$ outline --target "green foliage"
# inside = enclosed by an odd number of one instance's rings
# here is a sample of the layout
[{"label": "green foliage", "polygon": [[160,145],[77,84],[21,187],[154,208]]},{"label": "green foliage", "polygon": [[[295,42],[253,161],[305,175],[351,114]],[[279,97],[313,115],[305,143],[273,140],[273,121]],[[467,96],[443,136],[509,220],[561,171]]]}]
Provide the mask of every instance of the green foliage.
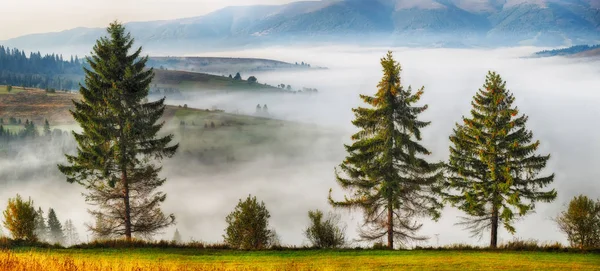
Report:
[{"label": "green foliage", "polygon": [[273,244],[275,233],[269,229],[269,221],[270,215],[263,202],[258,203],[256,197],[249,196],[245,201],[240,200],[233,212],[229,214],[226,218],[227,227],[225,231],[224,240],[230,247],[240,249],[265,249],[269,247]]},{"label": "green foliage", "polygon": [[340,216],[331,213],[325,217],[322,211],[318,210],[310,211],[308,213],[310,224],[305,231],[305,235],[311,243],[313,247],[320,248],[337,248],[342,247],[345,243],[345,228],[339,227],[340,220]]},{"label": "green foliage", "polygon": [[392,53],[388,52],[387,56],[381,59],[381,63],[384,75],[378,85],[378,92],[373,96],[363,95],[359,96],[372,108],[354,108],[355,118],[353,124],[361,130],[352,136],[353,145],[345,145],[348,155],[340,167],[345,176],[336,171],[337,181],[341,187],[353,193],[351,197],[338,202],[333,200],[330,191],[329,200],[334,207],[363,209],[364,215],[364,225],[361,237],[367,240],[377,240],[387,235],[389,249],[394,247],[394,239],[403,244],[407,241],[427,239],[415,233],[423,226],[414,220],[416,216],[423,215],[432,216],[435,220],[439,215],[439,209],[443,206],[437,199],[437,184],[442,178],[442,163],[429,163],[422,157],[431,154],[426,148],[419,143],[421,139],[421,129],[426,127],[431,123],[419,120],[418,116],[427,109],[427,106],[415,106],[424,92],[422,88],[413,94],[411,87],[405,88],[401,83],[401,65],[393,59]]},{"label": "green foliage", "polygon": [[58,219],[54,210],[54,209],[50,208],[48,212],[48,218],[47,220],[49,233],[48,237],[48,241],[51,243],[56,243],[63,244],[64,242],[65,236],[64,234],[62,225]]},{"label": "green foliage", "polygon": [[236,74],[233,79],[236,80],[242,80],[240,73],[239,72],[237,73]]},{"label": "green foliage", "polygon": [[489,72],[484,85],[475,96],[472,103],[471,118],[463,118],[463,124],[457,124],[451,137],[450,158],[448,165],[449,176],[445,184],[446,189],[444,193],[446,199],[468,215],[461,224],[466,225],[474,235],[481,235],[486,229],[491,229],[491,237],[490,246],[494,248],[497,244],[497,225],[502,224],[509,232],[514,233],[513,221],[517,216],[521,217],[533,211],[536,201],[550,202],[556,198],[556,190],[542,191],[540,190],[553,182],[554,175],[538,176],[550,157],[535,154],[539,146],[539,141],[532,142],[533,134],[524,127],[528,118],[524,115],[518,116],[519,112],[516,107],[511,107],[515,99],[506,88],[506,84],[497,73]]},{"label": "green foliage", "polygon": [[37,241],[37,238],[35,234],[36,218],[36,212],[33,205],[33,201],[30,199],[24,202],[20,195],[17,194],[17,196],[8,200],[8,204],[6,209],[3,213],[4,217],[4,225],[10,232],[13,238],[17,240],[25,240],[33,242]]},{"label": "green foliage", "polygon": [[600,248],[600,201],[595,201],[583,195],[572,198],[568,206],[568,209],[564,211],[555,219],[561,231],[567,234],[568,239],[572,247],[585,248]]},{"label": "green foliage", "polygon": [[249,84],[253,84],[258,82],[257,78],[254,76],[250,76],[247,80]]},{"label": "green foliage", "polygon": [[166,157],[173,157],[179,145],[169,146],[173,136],[156,137],[164,123],[159,121],[165,111],[164,98],[153,102],[144,102],[147,97],[154,74],[153,70],[144,68],[148,58],[141,56],[141,47],[129,55],[134,41],[121,24],[114,22],[107,29],[109,36],[98,39],[88,60],[90,69],[85,68],[85,85],[79,89],[83,100],[74,102],[75,108],[71,113],[82,129],[82,133],[73,133],[78,145],[77,155],[66,155],[69,165],[59,165],[59,170],[67,176],[67,182],[83,184],[88,191],[86,200],[98,206],[98,210],[91,210],[92,215],[102,214],[104,228],[91,227],[91,230],[106,235],[113,234],[131,239],[133,234],[152,235],[161,229],[174,223],[174,215],[165,216],[160,209],[160,205],[166,198],[166,194],[154,191],[167,180],[159,178],[158,174],[161,169],[157,162]]},{"label": "green foliage", "polygon": [[7,92],[11,92],[13,88],[11,85],[8,85],[7,88]]}]

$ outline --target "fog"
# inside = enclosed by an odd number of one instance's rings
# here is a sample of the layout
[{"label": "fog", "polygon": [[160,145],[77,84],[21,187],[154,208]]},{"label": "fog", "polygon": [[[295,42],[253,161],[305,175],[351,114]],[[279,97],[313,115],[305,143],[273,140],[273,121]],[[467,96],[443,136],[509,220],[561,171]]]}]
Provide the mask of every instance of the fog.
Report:
[{"label": "fog", "polygon": [[[280,154],[276,146],[256,155],[256,160],[228,170],[217,171],[175,158],[166,162],[163,175],[169,179],[162,189],[168,194],[163,211],[177,215],[177,227],[185,240],[216,242],[222,241],[226,215],[231,212],[239,199],[251,194],[264,201],[271,214],[271,225],[277,232],[284,245],[306,245],[302,231],[308,222],[307,211],[313,209],[332,210],[327,201],[328,190],[332,188],[337,199],[342,199],[344,193],[334,181],[334,169],[345,157],[343,143],[350,144],[350,135],[356,130],[351,124],[353,107],[362,106],[358,94],[374,94],[381,75],[379,60],[389,48],[332,47],[282,48],[274,47],[257,50],[203,53],[202,56],[221,56],[266,58],[294,62],[302,61],[330,69],[299,72],[274,72],[243,74],[244,79],[253,74],[262,83],[291,85],[296,89],[304,87],[319,89],[319,94],[262,94],[192,95],[184,100],[168,99],[169,103],[201,108],[217,107],[232,112],[252,114],[257,104],[267,104],[273,118],[318,125],[325,132],[321,138],[303,143],[304,149],[292,155]],[[552,155],[546,170],[557,175],[551,187],[557,189],[558,197],[552,204],[538,203],[534,214],[528,215],[515,224],[517,231],[514,237],[501,228],[499,241],[508,241],[514,238],[535,239],[545,242],[556,241],[566,243],[566,239],[552,220],[573,196],[583,193],[595,199],[600,197],[600,183],[596,178],[600,173],[600,159],[595,154],[600,152],[600,128],[596,125],[600,110],[597,104],[600,99],[600,65],[594,61],[565,58],[527,59],[522,57],[541,49],[524,47],[489,50],[459,49],[392,49],[403,68],[402,78],[404,86],[411,85],[415,89],[424,86],[426,91],[420,103],[429,104],[429,110],[422,114],[422,119],[433,121],[423,132],[423,144],[432,151],[431,161],[447,160],[450,136],[455,123],[464,115],[468,116],[472,97],[483,84],[488,70],[494,70],[501,75],[516,98],[515,105],[529,117],[528,127],[541,142],[540,153]],[[83,223],[90,221],[79,185],[68,185],[58,173],[25,180],[10,180],[0,188],[0,209],[4,208],[5,200],[18,192],[24,196],[30,196],[45,209],[54,207],[61,220],[72,218],[80,230],[82,242],[86,240]],[[455,224],[462,212],[447,206],[438,222],[425,218],[420,233],[432,238],[425,244],[440,245],[455,243],[487,245],[489,232],[482,239],[470,238],[470,233]],[[350,240],[357,237],[356,226],[362,222],[361,213],[338,210],[348,227],[347,233]],[[36,166],[37,155],[19,160],[19,166]],[[156,238],[170,239],[176,227],[172,227]],[[12,168],[1,166],[0,173],[3,177]],[[288,140],[305,140],[299,135]],[[61,161],[63,157],[58,156],[49,160]]]}]

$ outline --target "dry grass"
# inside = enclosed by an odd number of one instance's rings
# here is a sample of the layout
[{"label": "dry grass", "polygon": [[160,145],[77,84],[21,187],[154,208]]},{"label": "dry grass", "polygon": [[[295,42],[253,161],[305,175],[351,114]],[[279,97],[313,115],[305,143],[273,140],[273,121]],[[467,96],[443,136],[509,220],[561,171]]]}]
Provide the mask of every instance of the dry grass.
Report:
[{"label": "dry grass", "polygon": [[0,271],[17,271],[34,270],[57,271],[111,271],[115,270],[130,271],[145,270],[154,271],[189,270],[395,270],[600,270],[600,254],[525,252],[498,252],[424,251],[374,251],[370,250],[356,251],[270,251],[248,252],[221,250],[176,249],[113,249],[81,250],[69,249],[67,250],[47,250],[11,252],[7,251],[0,252]]}]

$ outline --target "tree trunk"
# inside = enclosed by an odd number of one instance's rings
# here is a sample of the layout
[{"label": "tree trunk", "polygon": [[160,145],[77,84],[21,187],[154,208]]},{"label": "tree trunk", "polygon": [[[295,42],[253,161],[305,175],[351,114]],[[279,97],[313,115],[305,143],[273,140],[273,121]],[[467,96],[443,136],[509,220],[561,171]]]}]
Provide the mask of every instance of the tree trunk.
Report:
[{"label": "tree trunk", "polygon": [[392,250],[394,249],[393,238],[394,237],[393,232],[393,213],[392,204],[389,204],[388,207],[388,215],[387,220],[388,218],[388,224],[387,233],[388,243],[387,245],[388,249]]},{"label": "tree trunk", "polygon": [[495,204],[492,208],[491,235],[490,247],[493,249],[497,248],[498,230],[498,209],[496,205]]},{"label": "tree trunk", "polygon": [[123,194],[124,203],[125,209],[125,236],[127,241],[131,241],[132,237],[131,228],[131,217],[129,190],[127,175],[126,171],[124,169],[122,172]]}]

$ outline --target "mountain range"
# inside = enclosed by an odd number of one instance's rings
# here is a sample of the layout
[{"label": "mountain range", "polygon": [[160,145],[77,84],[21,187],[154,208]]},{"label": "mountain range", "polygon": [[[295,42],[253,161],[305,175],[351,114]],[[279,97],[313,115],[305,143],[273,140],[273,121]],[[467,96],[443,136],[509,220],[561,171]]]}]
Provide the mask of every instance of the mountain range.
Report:
[{"label": "mountain range", "polygon": [[[325,0],[295,2],[284,5],[262,5],[227,7],[202,16],[172,20],[129,23],[125,24],[139,43],[152,51],[202,51],[214,48],[233,48],[269,44],[313,44],[318,41],[376,45],[401,46],[490,47],[523,45],[556,46],[600,43],[600,0]],[[104,34],[104,28],[76,28],[60,32],[28,35],[0,42],[5,45],[34,50],[44,49],[58,51],[75,50],[86,47],[87,53],[96,39]]]}]

